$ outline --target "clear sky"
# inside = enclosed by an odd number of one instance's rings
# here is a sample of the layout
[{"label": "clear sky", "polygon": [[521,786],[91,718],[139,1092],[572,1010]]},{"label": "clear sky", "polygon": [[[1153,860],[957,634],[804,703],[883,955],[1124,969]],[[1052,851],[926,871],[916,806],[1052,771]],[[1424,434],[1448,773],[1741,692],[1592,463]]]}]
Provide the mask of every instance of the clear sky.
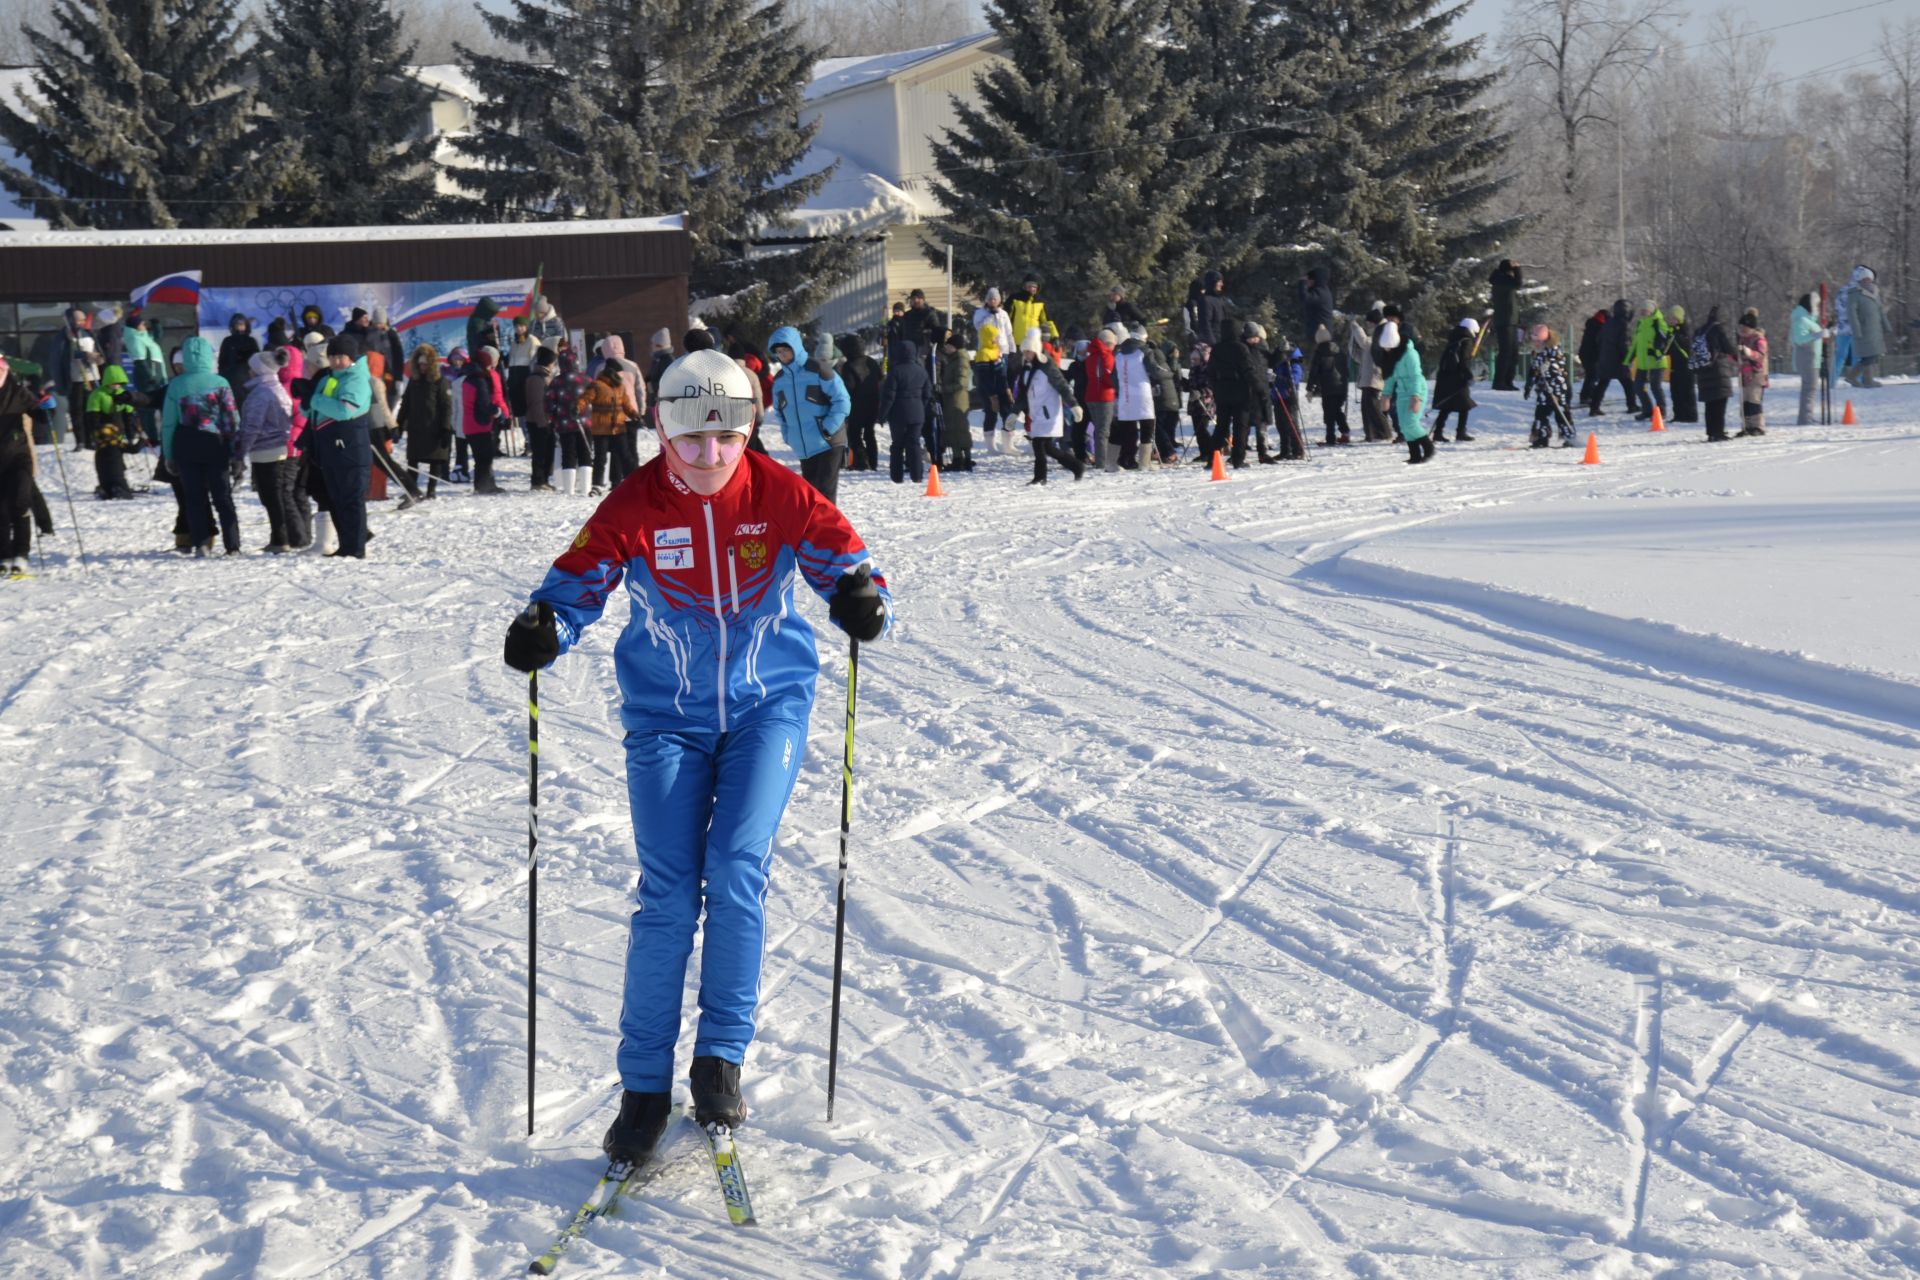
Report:
[{"label": "clear sky", "polygon": [[[1878,49],[1881,23],[1896,25],[1910,17],[1920,17],[1920,0],[1893,0],[1853,12],[1845,12],[1871,0],[1745,0],[1740,4],[1724,6],[1738,11],[1757,27],[1764,28],[1797,22],[1801,24],[1769,33],[1774,42],[1773,65],[1782,78],[1799,75],[1858,56],[1865,64]],[[1468,35],[1492,35],[1512,13],[1512,0],[1473,0],[1459,30]],[[1683,15],[1673,26],[1684,44],[1710,39],[1714,14],[1721,5],[1682,0]]]}]

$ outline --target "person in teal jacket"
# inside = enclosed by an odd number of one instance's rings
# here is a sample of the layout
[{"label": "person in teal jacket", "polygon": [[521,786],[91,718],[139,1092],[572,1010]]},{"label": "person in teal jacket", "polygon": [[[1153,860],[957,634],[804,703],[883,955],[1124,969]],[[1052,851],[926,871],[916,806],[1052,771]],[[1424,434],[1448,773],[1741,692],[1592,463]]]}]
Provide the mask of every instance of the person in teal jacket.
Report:
[{"label": "person in teal jacket", "polygon": [[192,553],[203,557],[210,552],[216,515],[227,555],[240,552],[239,522],[232,500],[230,470],[240,426],[230,384],[215,372],[215,351],[209,341],[196,335],[188,338],[180,349],[182,372],[168,384],[160,422],[161,446],[188,531]]},{"label": "person in teal jacket", "polygon": [[174,436],[180,421],[181,402],[202,398],[223,389],[231,394],[230,384],[215,372],[214,347],[205,339],[196,335],[185,339],[179,353],[183,371],[167,384],[160,422],[160,441],[162,453],[171,463],[174,456]]},{"label": "person in teal jacket", "polygon": [[1422,420],[1422,411],[1429,394],[1419,351],[1411,339],[1403,339],[1399,326],[1394,320],[1384,321],[1376,339],[1379,345],[1395,362],[1381,390],[1381,397],[1390,402],[1396,412],[1402,437],[1408,442],[1411,464],[1423,463],[1434,457],[1434,445]]},{"label": "person in teal jacket", "polygon": [[1824,339],[1830,336],[1832,331],[1822,326],[1816,317],[1813,294],[1802,294],[1790,316],[1789,335],[1795,371],[1800,380],[1797,425],[1811,425],[1814,401],[1824,353]]},{"label": "person in teal jacket", "polygon": [[1863,268],[1848,296],[1848,309],[1852,338],[1852,352],[1856,369],[1848,376],[1856,387],[1873,388],[1880,385],[1874,376],[1875,366],[1886,351],[1887,337],[1884,307],[1879,297],[1874,272]]},{"label": "person in teal jacket", "polygon": [[149,320],[141,313],[135,310],[123,325],[126,357],[137,418],[148,443],[157,444],[159,437],[159,405],[168,381],[168,372],[164,352],[149,327]]},{"label": "person in teal jacket", "polygon": [[851,398],[834,365],[836,351],[830,336],[819,337],[809,359],[800,362],[807,349],[801,333],[790,325],[774,331],[767,351],[778,364],[771,381],[771,416],[777,421],[783,438],[801,460],[801,473],[829,502],[837,502],[837,483],[845,451],[845,423],[851,408]]},{"label": "person in teal jacket", "polygon": [[[323,476],[338,548],[330,555],[364,559],[366,540],[366,495],[372,459],[368,413],[372,402],[371,375],[356,338],[343,334],[332,339],[327,346],[328,368],[317,375],[309,408],[309,425],[303,446]],[[320,546],[324,538],[317,528],[315,545]]]}]

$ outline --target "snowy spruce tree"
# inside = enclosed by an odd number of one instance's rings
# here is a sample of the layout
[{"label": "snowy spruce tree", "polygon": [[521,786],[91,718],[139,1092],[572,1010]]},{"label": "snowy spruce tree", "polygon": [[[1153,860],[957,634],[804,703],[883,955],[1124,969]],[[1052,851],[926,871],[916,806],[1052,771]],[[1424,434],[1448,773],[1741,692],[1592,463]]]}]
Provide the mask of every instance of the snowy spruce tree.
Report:
[{"label": "snowy spruce tree", "polygon": [[1294,110],[1308,115],[1313,145],[1276,147],[1267,152],[1268,193],[1275,199],[1273,245],[1254,282],[1258,291],[1291,299],[1291,282],[1312,265],[1331,265],[1337,306],[1350,311],[1376,300],[1396,300],[1422,309],[1422,332],[1432,335],[1472,298],[1484,298],[1485,256],[1517,228],[1517,220],[1485,221],[1480,210],[1504,185],[1496,170],[1507,139],[1484,98],[1495,77],[1472,70],[1477,41],[1451,38],[1462,8],[1451,0],[1276,0],[1279,12],[1271,47],[1275,60],[1297,69],[1302,96]]},{"label": "snowy spruce tree", "polygon": [[0,181],[35,215],[63,228],[131,229],[247,225],[275,180],[259,154],[255,94],[240,84],[245,30],[237,0],[55,0],[49,29],[29,28],[26,36],[36,58],[31,87],[13,101],[0,102],[0,140],[19,155],[19,164],[0,164]]},{"label": "snowy spruce tree", "polygon": [[470,194],[451,206],[461,216],[491,220],[639,217],[686,212],[693,241],[692,297],[724,300],[717,310],[754,332],[808,315],[852,266],[855,245],[848,239],[813,240],[790,252],[753,256],[754,241],[779,238],[785,217],[824,185],[826,172],[792,176],[816,129],[797,123],[803,92],[820,51],[805,43],[780,0],[510,0],[502,12],[484,11],[489,28],[515,58],[461,51],[483,97],[475,131],[456,144],[472,166],[450,174]]},{"label": "snowy spruce tree", "polygon": [[1006,43],[1005,60],[978,77],[979,107],[956,103],[958,122],[933,147],[938,174],[932,186],[948,213],[935,222],[935,239],[953,246],[956,276],[980,291],[994,284],[1011,291],[1030,273],[1041,280],[1050,313],[1062,327],[1096,321],[1110,287],[1119,283],[1146,309],[1164,314],[1178,303],[1201,263],[1186,225],[1187,210],[1211,178],[1220,150],[1203,146],[1173,158],[1169,144],[1193,128],[1194,87],[1171,78],[1157,46],[1169,12],[1165,0],[989,0],[987,22]]},{"label": "snowy spruce tree", "polygon": [[1288,192],[1271,190],[1280,165],[1310,154],[1319,143],[1301,108],[1313,96],[1297,64],[1247,53],[1271,45],[1279,18],[1279,0],[1189,0],[1171,7],[1163,53],[1168,75],[1193,91],[1191,123],[1170,148],[1175,159],[1209,166],[1213,174],[1188,203],[1184,216],[1205,267],[1223,271],[1231,282],[1230,292],[1250,310],[1273,290],[1284,267],[1272,262],[1274,246],[1286,243],[1298,227],[1297,203]]},{"label": "snowy spruce tree", "polygon": [[278,197],[260,213],[259,224],[275,226],[359,226],[410,222],[429,210],[435,197],[430,130],[431,92],[404,70],[413,61],[414,47],[397,42],[400,18],[390,0],[278,0],[255,48],[262,101],[272,117],[264,129],[286,169],[286,180]]}]

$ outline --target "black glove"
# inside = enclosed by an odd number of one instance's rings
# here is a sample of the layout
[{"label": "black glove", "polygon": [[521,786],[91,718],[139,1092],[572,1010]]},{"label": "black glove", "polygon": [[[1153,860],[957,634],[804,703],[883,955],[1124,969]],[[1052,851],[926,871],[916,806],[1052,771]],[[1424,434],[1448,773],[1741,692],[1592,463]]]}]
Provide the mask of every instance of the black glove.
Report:
[{"label": "black glove", "polygon": [[858,572],[842,576],[829,603],[830,619],[853,639],[872,642],[885,629],[886,617],[885,604],[870,577],[867,568],[863,566]]},{"label": "black glove", "polygon": [[559,654],[559,644],[552,606],[543,601],[528,606],[511,624],[504,645],[504,662],[515,670],[531,673],[553,662]]}]

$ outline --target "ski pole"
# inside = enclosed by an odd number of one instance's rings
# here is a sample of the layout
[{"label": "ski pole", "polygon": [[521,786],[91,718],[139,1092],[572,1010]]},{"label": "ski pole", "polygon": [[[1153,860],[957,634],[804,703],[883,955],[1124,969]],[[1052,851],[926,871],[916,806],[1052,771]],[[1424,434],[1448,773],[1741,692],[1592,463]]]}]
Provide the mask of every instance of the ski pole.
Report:
[{"label": "ski pole", "polygon": [[827,1119],[830,1123],[833,1117],[837,1069],[840,1000],[842,985],[844,933],[847,895],[848,841],[850,825],[859,641],[850,639],[842,787],[841,824],[835,930],[834,963],[831,1001],[829,1057],[827,1089]]},{"label": "ski pole", "polygon": [[53,450],[60,473],[67,503],[70,511],[70,519],[73,525],[74,535],[83,570],[90,570],[85,551],[71,489],[71,485],[64,461],[64,452],[56,436],[56,442]]},{"label": "ski pole", "polygon": [[528,819],[528,864],[529,886],[528,913],[528,953],[527,1133],[530,1138],[534,1131],[536,1060],[536,1033],[537,895],[537,837],[538,675],[537,670],[528,673],[528,778],[529,790]]}]

